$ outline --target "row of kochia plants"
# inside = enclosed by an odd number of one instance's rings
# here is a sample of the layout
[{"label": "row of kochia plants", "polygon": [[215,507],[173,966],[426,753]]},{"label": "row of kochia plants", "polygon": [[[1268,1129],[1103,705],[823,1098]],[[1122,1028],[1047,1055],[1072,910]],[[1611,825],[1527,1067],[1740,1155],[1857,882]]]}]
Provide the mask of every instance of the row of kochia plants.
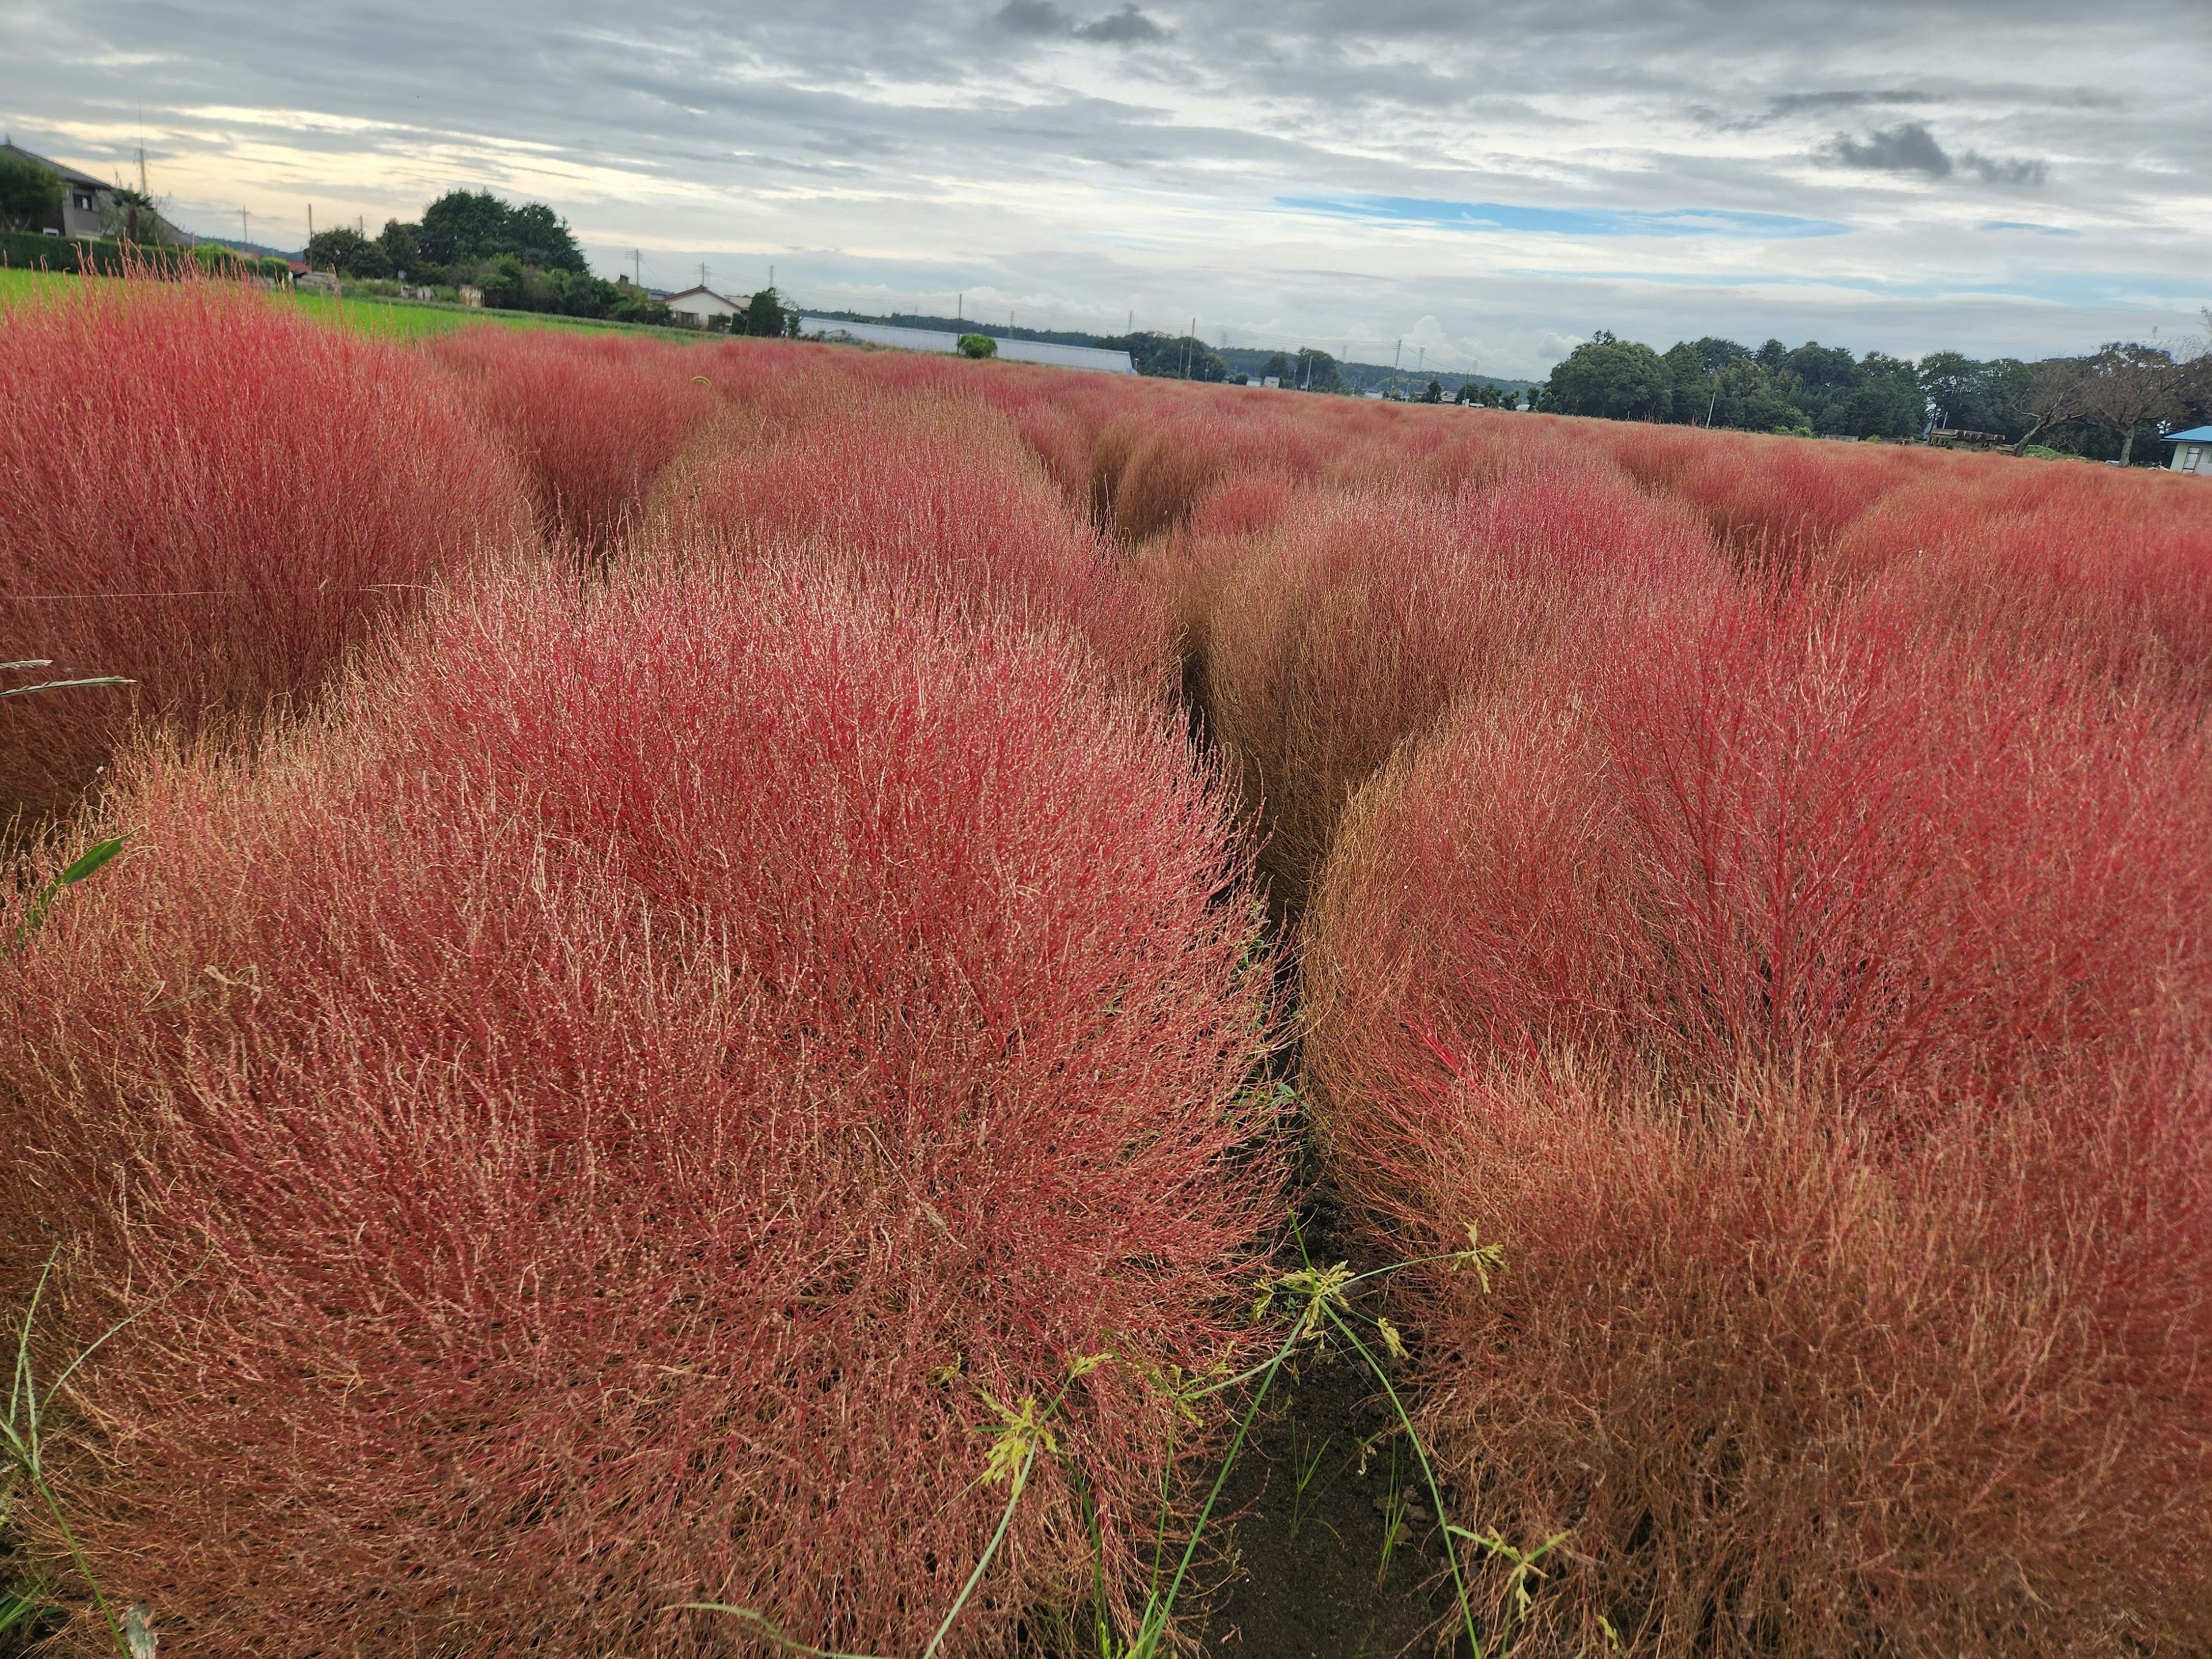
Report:
[{"label": "row of kochia plants", "polygon": [[[1485,1653],[2202,1654],[2211,1641],[2212,1008],[2212,492],[2191,481],[1589,422],[1428,411],[761,342],[693,345],[479,329],[406,349],[326,329],[216,283],[127,283],[16,308],[0,330],[0,647],[15,681],[123,678],[0,698],[0,783],[16,882],[0,997],[0,1277],[16,1359],[0,1466],[0,1618],[66,1650],[231,1655],[1152,1652],[1189,1634],[1191,1571],[1218,1541],[1218,1475],[1285,1363],[1329,1347],[1367,1368],[1431,1494],[1439,1633]],[[1287,1220],[1317,1168],[1387,1273],[1353,1279]]]}]

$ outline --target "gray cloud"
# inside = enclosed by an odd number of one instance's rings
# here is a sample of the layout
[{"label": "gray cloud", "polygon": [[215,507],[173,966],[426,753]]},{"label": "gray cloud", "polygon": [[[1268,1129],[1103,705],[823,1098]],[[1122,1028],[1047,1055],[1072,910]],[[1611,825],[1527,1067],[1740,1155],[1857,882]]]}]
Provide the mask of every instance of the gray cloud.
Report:
[{"label": "gray cloud", "polygon": [[1008,33],[1048,37],[1072,35],[1076,26],[1074,18],[1051,0],[1007,0],[1007,3],[991,20],[996,27]]},{"label": "gray cloud", "polygon": [[1075,32],[1079,38],[1102,42],[1127,44],[1167,40],[1170,32],[1140,12],[1134,4],[1127,4],[1119,11],[1078,27]]},{"label": "gray cloud", "polygon": [[1954,170],[1954,161],[1923,123],[1907,122],[1889,129],[1872,131],[1862,141],[1840,134],[1832,141],[1831,154],[1846,167],[1901,174],[1915,174],[1936,179],[1949,176]]},{"label": "gray cloud", "polygon": [[1960,168],[1976,174],[1985,185],[2041,185],[2049,180],[2049,166],[2040,159],[1991,157],[1974,149],[1963,150],[1955,159],[1947,152],[1923,123],[1910,122],[1869,133],[1863,140],[1838,134],[1827,147],[1830,156],[1847,167],[1936,179],[1947,178]]},{"label": "gray cloud", "polygon": [[1052,0],[1009,0],[991,20],[994,27],[1012,34],[1039,38],[1075,39],[1100,43],[1129,45],[1164,41],[1173,33],[1143,13],[1133,3],[1087,22],[1081,21]]},{"label": "gray cloud", "polygon": [[2041,185],[2048,182],[2049,167],[2043,160],[2030,158],[1992,158],[1973,150],[1964,151],[1959,158],[1960,165],[1977,173],[1985,183],[1996,185]]}]

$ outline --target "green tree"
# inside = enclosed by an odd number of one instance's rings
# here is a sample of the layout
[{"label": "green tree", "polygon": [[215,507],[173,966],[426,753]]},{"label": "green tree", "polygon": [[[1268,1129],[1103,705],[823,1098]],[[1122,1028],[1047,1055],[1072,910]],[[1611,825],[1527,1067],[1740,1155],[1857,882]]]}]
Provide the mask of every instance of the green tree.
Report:
[{"label": "green tree", "polygon": [[665,325],[671,321],[671,314],[665,302],[653,299],[641,289],[630,283],[626,278],[618,278],[616,283],[608,285],[610,292],[605,315],[617,321]]},{"label": "green tree", "polygon": [[424,259],[418,240],[419,227],[389,219],[376,240],[395,272],[406,272],[420,281],[425,279]]},{"label": "green tree", "polygon": [[58,224],[64,198],[64,189],[60,175],[17,154],[0,152],[0,226],[18,232],[38,232],[52,222]]},{"label": "green tree", "polygon": [[453,191],[433,202],[425,210],[416,236],[423,255],[437,264],[450,267],[482,261],[505,251],[506,204],[489,193]]},{"label": "green tree", "polygon": [[1934,410],[1941,412],[1942,425],[1951,430],[1994,431],[1994,413],[1989,408],[1990,367],[1954,351],[1937,351],[1920,359],[1916,374],[1924,398]]},{"label": "green tree", "polygon": [[1194,336],[1170,337],[1146,330],[1122,336],[1107,337],[1099,343],[1103,349],[1127,350],[1138,374],[1158,378],[1188,379],[1213,382],[1225,381],[1230,372],[1226,362]]},{"label": "green tree", "polygon": [[382,279],[392,275],[392,264],[380,243],[368,238],[352,228],[343,227],[319,232],[308,240],[303,254],[307,263],[313,269],[358,279]]},{"label": "green tree", "polygon": [[545,204],[532,203],[513,207],[488,191],[454,191],[428,205],[412,234],[422,255],[432,264],[450,268],[511,253],[525,266],[585,274],[588,268],[568,225]]},{"label": "green tree", "polygon": [[526,265],[586,275],[588,265],[567,222],[544,204],[527,203],[507,210],[504,251],[516,253]]},{"label": "green tree", "polygon": [[1578,346],[1552,371],[1545,392],[1544,407],[1555,412],[1623,420],[1663,419],[1672,408],[1673,391],[1668,367],[1647,344],[1620,341],[1608,331],[1598,331],[1590,341]]},{"label": "green tree", "polygon": [[1316,392],[1340,393],[1345,389],[1340,363],[1331,354],[1315,349],[1301,349],[1290,365],[1291,379],[1285,382]]},{"label": "green tree", "polygon": [[1903,439],[1917,435],[1924,427],[1928,404],[1916,370],[1911,362],[1870,351],[1856,366],[1856,381],[1835,401],[1838,408],[1838,432],[1854,436]]},{"label": "green tree", "polygon": [[738,320],[738,331],[750,336],[773,337],[782,336],[785,331],[785,308],[778,292],[771,287],[755,292]]},{"label": "green tree", "polygon": [[475,272],[475,286],[481,289],[486,307],[520,310],[528,296],[528,274],[519,258],[511,253],[502,253],[483,262]]},{"label": "green tree", "polygon": [[1756,358],[1751,358],[1741,362],[1724,365],[1715,372],[1720,396],[1712,417],[1715,424],[1753,432],[1785,433],[1808,430],[1798,409],[1790,403],[1771,373]]},{"label": "green tree", "polygon": [[978,360],[996,357],[998,349],[997,341],[990,336],[972,332],[961,335],[957,344],[961,356],[971,359]]},{"label": "green tree", "polygon": [[1432,379],[1428,382],[1421,400],[1425,403],[1434,404],[1441,404],[1443,400],[1443,389],[1440,381]]}]

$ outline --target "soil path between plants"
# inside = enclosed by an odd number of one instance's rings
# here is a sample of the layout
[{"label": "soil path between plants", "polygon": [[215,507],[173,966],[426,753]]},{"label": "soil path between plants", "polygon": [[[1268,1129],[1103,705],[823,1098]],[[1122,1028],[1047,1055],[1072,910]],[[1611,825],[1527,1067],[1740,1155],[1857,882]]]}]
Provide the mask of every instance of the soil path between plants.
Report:
[{"label": "soil path between plants", "polygon": [[[1234,1515],[1212,1583],[1212,1607],[1198,1631],[1206,1653],[1218,1659],[1387,1659],[1431,1653],[1451,1601],[1438,1528],[1402,1436],[1389,1434],[1395,1419],[1374,1378],[1352,1353],[1334,1351],[1306,1358],[1275,1384],[1281,1396],[1259,1420],[1224,1490],[1223,1508]],[[1318,1265],[1348,1259],[1360,1270],[1376,1266],[1347,1236],[1334,1194],[1323,1186],[1311,1192],[1301,1216],[1309,1252]],[[1385,1545],[1394,1492],[1412,1502],[1386,1560]]]}]

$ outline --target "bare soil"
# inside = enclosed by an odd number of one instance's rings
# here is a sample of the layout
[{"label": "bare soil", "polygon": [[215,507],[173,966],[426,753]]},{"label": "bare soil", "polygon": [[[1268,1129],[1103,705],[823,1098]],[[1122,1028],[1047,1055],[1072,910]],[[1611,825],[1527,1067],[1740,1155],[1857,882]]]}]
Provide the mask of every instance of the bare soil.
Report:
[{"label": "bare soil", "polygon": [[[1463,1654],[1464,1638],[1452,1643],[1448,1619],[1453,1607],[1438,1525],[1393,1413],[1374,1378],[1353,1353],[1332,1352],[1307,1360],[1274,1385],[1282,1396],[1257,1425],[1224,1491],[1224,1507],[1237,1516],[1229,1527],[1200,1636],[1206,1653],[1222,1659],[1395,1659],[1395,1655]],[[1375,1267],[1344,1234],[1333,1195],[1324,1187],[1310,1194],[1304,1218],[1308,1250],[1317,1265],[1348,1259],[1358,1270]],[[1404,1517],[1385,1557],[1390,1512]],[[1394,1511],[1394,1491],[1411,1503]]]}]

